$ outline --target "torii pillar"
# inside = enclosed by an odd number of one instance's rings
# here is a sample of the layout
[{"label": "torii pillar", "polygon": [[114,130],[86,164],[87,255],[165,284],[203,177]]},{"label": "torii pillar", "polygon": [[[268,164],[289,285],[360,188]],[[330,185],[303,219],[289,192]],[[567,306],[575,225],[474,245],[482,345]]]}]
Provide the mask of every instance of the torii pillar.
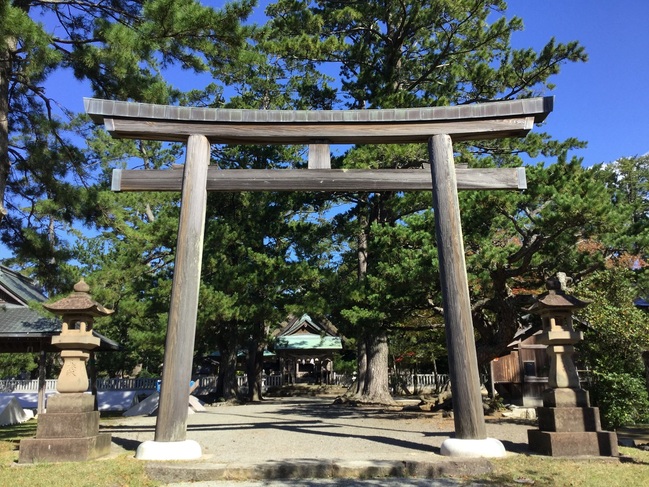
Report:
[{"label": "torii pillar", "polygon": [[[504,446],[497,440],[487,438],[482,406],[457,193],[458,189],[498,189],[519,190],[526,188],[524,168],[484,169],[463,169],[454,167],[452,141],[458,141],[523,136],[537,123],[543,121],[552,110],[553,98],[545,97],[462,106],[383,110],[313,111],[239,110],[178,107],[92,99],[84,99],[87,113],[116,137],[152,140],[188,142],[185,170],[151,170],[147,171],[117,170],[113,172],[113,191],[182,191],[181,212],[165,353],[163,377],[155,440],[141,444],[136,455],[140,459],[163,460],[195,459],[201,456],[200,445],[186,439],[187,408],[197,309],[207,191],[322,191],[333,192],[432,191],[453,399],[456,436],[443,442],[441,454],[466,457],[495,457],[505,455]],[[431,170],[330,170],[328,144],[419,143],[428,142]],[[275,144],[310,144],[309,170],[222,170],[209,166],[210,143]]]},{"label": "torii pillar", "polygon": [[136,458],[158,460],[188,460],[200,458],[202,454],[200,445],[195,441],[186,439],[188,411],[188,400],[192,368],[203,246],[207,194],[206,187],[207,173],[210,157],[210,144],[207,138],[201,135],[192,135],[188,138],[182,186],[181,205],[170,307],[168,320],[160,399],[154,441],[144,441],[137,449]]},{"label": "torii pillar", "polygon": [[454,407],[455,438],[446,439],[441,446],[441,454],[449,456],[476,457],[499,457],[505,455],[505,448],[497,439],[487,438],[471,312],[471,307],[467,275],[451,136],[445,134],[432,137],[429,141],[429,154],[433,184],[433,204],[441,283],[451,388]]}]

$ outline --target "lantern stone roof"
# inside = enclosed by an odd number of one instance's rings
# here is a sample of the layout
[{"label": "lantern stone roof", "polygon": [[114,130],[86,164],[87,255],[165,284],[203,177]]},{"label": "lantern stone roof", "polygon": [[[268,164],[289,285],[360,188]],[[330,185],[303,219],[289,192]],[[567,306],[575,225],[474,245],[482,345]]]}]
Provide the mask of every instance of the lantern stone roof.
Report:
[{"label": "lantern stone roof", "polygon": [[584,301],[560,290],[552,289],[547,292],[539,295],[533,305],[526,309],[533,313],[552,308],[559,309],[580,309],[588,306],[588,301]]},{"label": "lantern stone roof", "polygon": [[566,293],[562,288],[561,283],[556,279],[548,279],[546,284],[548,291],[536,297],[535,302],[526,310],[532,312],[537,312],[549,309],[563,309],[567,310],[572,309],[580,309],[586,307],[589,303]]},{"label": "lantern stone roof", "polygon": [[90,288],[83,278],[74,286],[74,292],[67,297],[61,299],[53,303],[42,305],[49,311],[61,315],[73,312],[87,314],[95,317],[111,315],[114,311],[104,307],[92,299],[89,293]]}]

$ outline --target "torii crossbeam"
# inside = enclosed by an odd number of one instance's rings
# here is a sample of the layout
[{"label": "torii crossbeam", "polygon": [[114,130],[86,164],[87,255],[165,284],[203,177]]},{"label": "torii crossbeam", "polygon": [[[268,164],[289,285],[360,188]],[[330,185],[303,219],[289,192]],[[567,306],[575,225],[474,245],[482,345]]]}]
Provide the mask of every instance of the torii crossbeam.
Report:
[{"label": "torii crossbeam", "polygon": [[[501,443],[487,438],[482,405],[457,193],[458,189],[526,189],[524,169],[455,169],[452,141],[490,139],[525,135],[553,110],[553,97],[545,97],[462,106],[383,110],[302,111],[242,110],[178,107],[93,99],[84,99],[86,111],[96,123],[103,123],[113,137],[187,142],[184,170],[141,171],[115,170],[113,177],[113,191],[182,191],[180,220],[165,352],[162,389],[154,443],[148,441],[150,449],[138,448],[138,459],[189,459],[201,456],[200,446],[186,448],[188,384],[190,380],[197,311],[207,191],[337,191],[432,190],[454,412],[456,438],[444,441],[441,453],[460,456],[499,456],[505,453]],[[418,143],[428,142],[430,170],[334,170],[330,168],[328,144]],[[220,170],[209,167],[211,143],[260,144],[309,144],[308,170]]]}]

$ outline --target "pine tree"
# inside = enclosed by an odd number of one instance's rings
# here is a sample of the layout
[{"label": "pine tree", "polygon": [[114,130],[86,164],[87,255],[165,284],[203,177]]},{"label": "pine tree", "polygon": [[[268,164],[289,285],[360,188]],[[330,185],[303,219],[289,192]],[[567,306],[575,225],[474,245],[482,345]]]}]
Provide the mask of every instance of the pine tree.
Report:
[{"label": "pine tree", "polygon": [[[208,199],[201,307],[205,320],[199,320],[198,332],[202,343],[218,347],[221,353],[221,382],[218,390],[227,400],[235,391],[233,368],[236,364],[236,353],[241,349],[247,349],[248,400],[261,400],[263,353],[268,344],[268,335],[273,326],[283,321],[290,312],[310,303],[312,313],[322,312],[321,303],[313,297],[320,270],[319,255],[329,249],[322,243],[326,230],[318,224],[317,215],[325,208],[327,197],[317,194],[295,193],[242,193],[211,194]],[[264,52],[267,32],[263,28],[255,30],[254,43],[243,51],[238,62],[231,65],[223,80],[237,91],[224,105],[229,108],[258,109],[314,109],[329,105],[327,80],[307,65],[275,59]],[[224,169],[235,170],[239,168],[279,170],[306,166],[303,147],[253,146],[213,146],[212,164]]]},{"label": "pine tree", "polygon": [[[553,87],[549,79],[558,72],[562,63],[586,60],[586,55],[579,43],[558,44],[552,38],[540,52],[529,49],[512,49],[509,36],[523,26],[521,18],[505,18],[506,2],[500,1],[466,0],[453,2],[433,1],[378,1],[356,2],[280,0],[267,9],[274,35],[273,51],[287,58],[324,66],[337,66],[340,76],[340,96],[348,108],[383,108],[452,105],[535,96]],[[340,313],[354,328],[359,339],[359,382],[356,392],[359,399],[374,402],[390,402],[387,377],[387,330],[390,305],[386,300],[376,303],[369,290],[381,277],[381,254],[372,242],[378,228],[403,224],[404,218],[429,206],[421,197],[383,193],[354,196],[349,200],[354,207],[347,213],[353,220],[354,236],[349,236],[357,261],[356,292],[346,294],[357,297],[356,301],[344,303]],[[547,135],[538,134],[525,140],[459,145],[455,148],[472,165],[521,165],[518,153],[532,154],[552,145]],[[338,163],[343,167],[418,167],[426,158],[423,148],[396,148],[356,147],[346,153]],[[580,146],[577,141],[571,140],[563,144],[570,147]]]},{"label": "pine tree", "polygon": [[109,2],[43,2],[27,0],[2,0],[0,20],[0,218],[3,224],[0,230],[3,242],[14,251],[20,264],[32,263],[34,272],[56,290],[56,276],[72,255],[73,249],[65,236],[74,232],[73,224],[87,205],[92,204],[93,192],[86,190],[94,184],[95,168],[86,161],[71,123],[74,113],[51,97],[48,91],[48,80],[55,71],[66,71],[78,79],[89,83],[96,97],[163,103],[177,101],[179,93],[165,82],[165,72],[173,67],[193,72],[221,69],[229,63],[244,42],[246,31],[240,23],[251,11],[253,0],[243,0],[218,10],[203,6],[195,0],[117,0]]}]

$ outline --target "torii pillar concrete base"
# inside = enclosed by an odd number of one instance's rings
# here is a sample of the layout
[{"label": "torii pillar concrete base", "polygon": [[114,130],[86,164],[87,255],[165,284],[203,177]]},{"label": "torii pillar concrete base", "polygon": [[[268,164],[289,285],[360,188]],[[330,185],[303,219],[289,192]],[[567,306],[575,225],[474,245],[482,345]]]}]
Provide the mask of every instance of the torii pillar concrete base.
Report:
[{"label": "torii pillar concrete base", "polygon": [[493,438],[479,439],[467,439],[449,438],[442,443],[441,448],[441,454],[445,456],[469,458],[497,458],[506,456],[506,451],[503,444],[498,440]]},{"label": "torii pillar concrete base", "polygon": [[199,459],[202,455],[202,451],[200,446],[195,440],[185,440],[183,441],[172,441],[168,442],[154,441],[146,441],[139,445],[136,454],[136,458],[142,460],[164,461],[173,460],[194,460]]}]

